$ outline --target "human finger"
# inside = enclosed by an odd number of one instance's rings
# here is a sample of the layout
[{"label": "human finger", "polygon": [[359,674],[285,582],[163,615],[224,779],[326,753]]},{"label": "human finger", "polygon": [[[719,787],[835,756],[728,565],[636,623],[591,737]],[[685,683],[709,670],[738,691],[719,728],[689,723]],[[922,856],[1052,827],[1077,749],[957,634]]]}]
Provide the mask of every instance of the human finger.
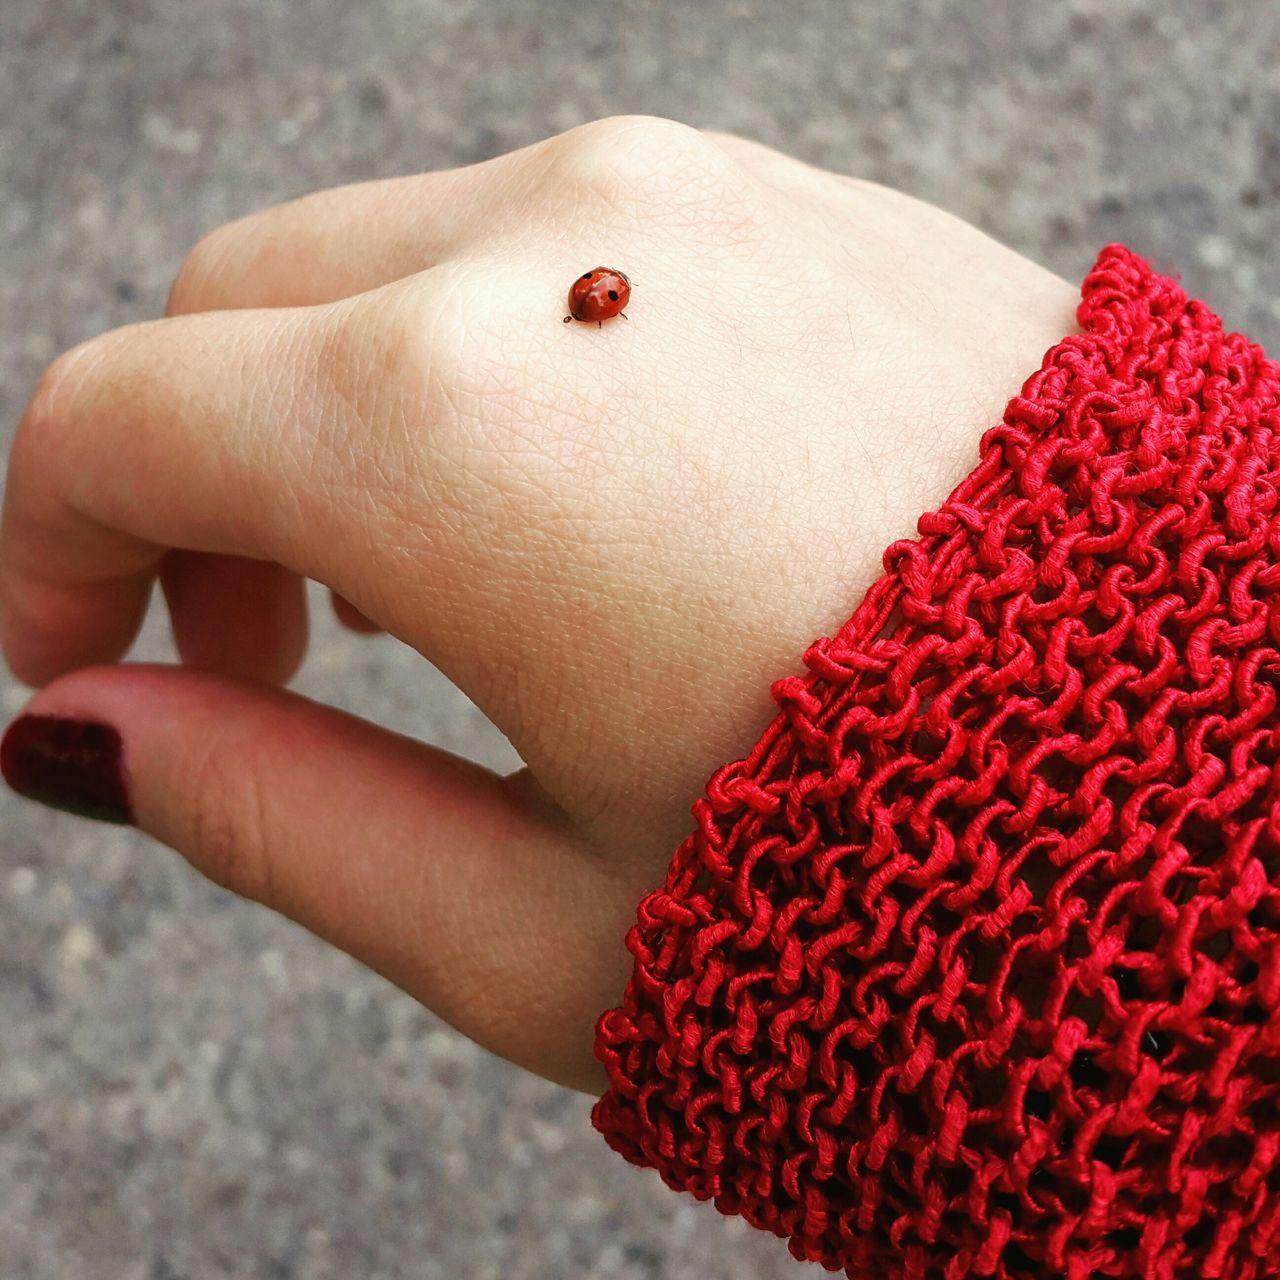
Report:
[{"label": "human finger", "polygon": [[344,404],[324,366],[331,326],[322,308],[186,317],[131,326],[83,344],[56,362],[42,380],[18,430],[11,453],[0,538],[0,639],[16,675],[38,685],[71,668],[116,659],[129,647],[145,609],[155,572],[171,547],[279,562],[307,543],[308,497],[305,480],[313,449]]},{"label": "human finger", "polygon": [[5,777],[20,793],[102,818],[130,822],[177,851],[213,882],[289,917],[389,979],[488,1049],[558,1082],[595,1093],[603,1084],[590,1050],[594,1021],[624,983],[629,960],[622,941],[634,909],[635,886],[622,881],[578,839],[566,817],[520,774],[508,777],[295,694],[175,667],[131,664],[79,670],[41,690],[7,731],[0,752]]}]

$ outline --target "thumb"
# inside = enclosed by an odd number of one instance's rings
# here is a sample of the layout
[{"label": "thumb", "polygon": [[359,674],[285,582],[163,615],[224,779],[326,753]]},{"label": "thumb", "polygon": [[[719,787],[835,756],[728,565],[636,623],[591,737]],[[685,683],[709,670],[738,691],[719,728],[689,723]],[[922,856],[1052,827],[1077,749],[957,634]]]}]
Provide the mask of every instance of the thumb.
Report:
[{"label": "thumb", "polygon": [[62,808],[134,824],[179,852],[214,882],[286,915],[368,965],[488,1049],[562,1083],[596,1092],[604,1083],[590,1052],[594,1020],[624,986],[629,965],[622,941],[634,911],[632,891],[615,880],[525,771],[506,776],[290,692],[178,667],[129,663],[78,670],[40,689],[0,743],[0,767],[13,789]]}]

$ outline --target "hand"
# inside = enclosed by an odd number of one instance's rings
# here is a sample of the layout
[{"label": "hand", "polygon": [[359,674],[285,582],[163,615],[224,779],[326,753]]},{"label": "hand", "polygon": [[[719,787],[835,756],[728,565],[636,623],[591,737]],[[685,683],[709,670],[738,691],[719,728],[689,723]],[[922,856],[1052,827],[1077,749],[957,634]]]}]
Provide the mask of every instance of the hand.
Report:
[{"label": "hand", "polygon": [[[14,442],[0,538],[0,641],[16,675],[40,688],[28,711],[111,723],[121,735],[135,821],[222,885],[281,911],[371,966],[489,1049],[560,1082],[597,1092],[604,1083],[591,1051],[594,1019],[619,999],[631,964],[622,944],[637,904],[691,828],[690,805],[716,766],[744,755],[773,716],[770,681],[797,671],[809,642],[838,628],[878,573],[881,552],[972,468],[980,436],[1072,322],[1076,293],[1064,282],[947,214],[884,188],[817,170],[758,144],[655,119],[604,119],[478,166],[330,190],[226,226],[198,245],[176,279],[166,318],[113,331],[63,355],[43,377]],[[348,624],[389,630],[453,679],[508,737],[528,767],[507,778],[277,688],[298,668],[307,640],[302,576],[328,583]],[[562,325],[569,283],[598,264],[626,271],[635,286],[626,321]],[[158,576],[185,666],[109,665],[126,653]]]}]

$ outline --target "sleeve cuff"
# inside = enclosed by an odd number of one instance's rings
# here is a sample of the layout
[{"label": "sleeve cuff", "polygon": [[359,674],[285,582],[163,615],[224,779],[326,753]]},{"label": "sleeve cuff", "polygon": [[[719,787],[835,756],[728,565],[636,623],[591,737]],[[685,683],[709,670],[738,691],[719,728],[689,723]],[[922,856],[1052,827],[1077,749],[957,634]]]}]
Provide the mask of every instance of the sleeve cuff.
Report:
[{"label": "sleeve cuff", "polygon": [[635,968],[620,1005],[600,1017],[595,1048],[611,1082],[592,1119],[612,1148],[686,1192],[787,1239],[794,1255],[858,1277],[1071,1276],[1249,1277],[1280,1274],[1280,722],[1275,714],[1280,673],[1280,366],[1124,246],[1107,245],[1084,281],[1077,332],[1053,347],[981,442],[976,468],[910,539],[888,547],[881,576],[835,636],[817,639],[803,656],[808,673],[772,683],[778,714],[747,756],[717,770],[693,806],[694,827],[627,937]]}]

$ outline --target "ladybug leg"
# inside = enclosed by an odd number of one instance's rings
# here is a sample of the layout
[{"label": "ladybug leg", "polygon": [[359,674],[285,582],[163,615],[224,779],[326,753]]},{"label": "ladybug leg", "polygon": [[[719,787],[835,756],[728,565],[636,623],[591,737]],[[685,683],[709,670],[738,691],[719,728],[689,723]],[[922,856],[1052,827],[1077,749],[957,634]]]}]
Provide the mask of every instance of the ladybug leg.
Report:
[{"label": "ladybug leg", "polygon": [[602,320],[598,320],[598,327],[602,329]]},{"label": "ladybug leg", "polygon": [[628,318],[625,313],[626,312],[618,312],[619,316],[624,319],[628,319]]}]

